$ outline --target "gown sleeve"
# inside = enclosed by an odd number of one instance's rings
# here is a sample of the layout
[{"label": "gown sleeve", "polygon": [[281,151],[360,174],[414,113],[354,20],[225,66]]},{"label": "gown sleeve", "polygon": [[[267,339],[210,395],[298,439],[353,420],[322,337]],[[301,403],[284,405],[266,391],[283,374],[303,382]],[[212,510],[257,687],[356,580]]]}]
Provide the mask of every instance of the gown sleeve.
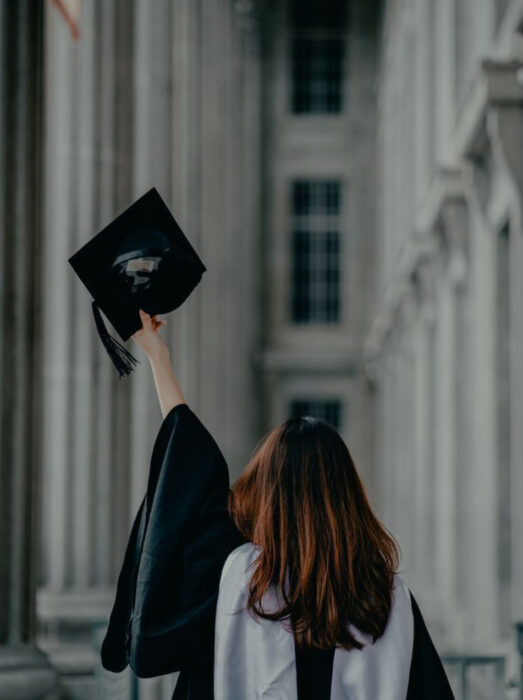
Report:
[{"label": "gown sleeve", "polygon": [[214,623],[221,571],[228,554],[235,548],[246,541],[234,524],[227,511],[227,497],[229,489],[229,474],[226,462],[216,442],[187,404],[178,404],[172,408],[164,418],[153,447],[146,494],[135,517],[118,580],[115,600],[101,651],[102,666],[111,671],[121,671],[129,664],[138,677],[145,678],[192,668],[212,659],[214,640]]},{"label": "gown sleeve", "polygon": [[410,591],[414,623],[414,638],[408,689],[407,700],[417,700],[421,697],[425,700],[455,700],[455,698],[440,658],[428,631],[418,604]]}]

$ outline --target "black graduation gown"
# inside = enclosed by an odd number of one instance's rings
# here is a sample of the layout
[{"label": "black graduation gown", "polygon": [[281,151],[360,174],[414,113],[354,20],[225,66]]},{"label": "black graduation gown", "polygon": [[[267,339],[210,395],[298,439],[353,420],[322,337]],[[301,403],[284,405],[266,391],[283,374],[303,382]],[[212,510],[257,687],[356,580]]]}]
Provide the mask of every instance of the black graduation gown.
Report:
[{"label": "black graduation gown", "polygon": [[[215,614],[221,570],[229,553],[246,541],[229,517],[226,504],[230,481],[227,465],[217,443],[186,403],[173,407],[163,419],[153,447],[146,493],[134,520],[117,584],[115,599],[101,651],[102,666],[109,671],[120,672],[129,664],[138,677],[145,678],[181,671],[171,700],[213,700],[213,669]],[[452,700],[453,696],[440,660],[431,640],[416,602],[411,593],[415,627],[408,700]],[[334,649],[326,652],[313,651],[296,655],[298,700],[329,700]]]}]

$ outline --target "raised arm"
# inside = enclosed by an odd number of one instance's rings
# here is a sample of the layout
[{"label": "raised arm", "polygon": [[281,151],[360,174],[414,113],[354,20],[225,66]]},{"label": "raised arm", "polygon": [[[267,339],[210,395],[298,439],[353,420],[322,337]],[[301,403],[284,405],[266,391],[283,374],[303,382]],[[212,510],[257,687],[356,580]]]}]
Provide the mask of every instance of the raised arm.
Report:
[{"label": "raised arm", "polygon": [[187,404],[174,377],[168,352],[157,331],[165,322],[144,314],[142,329],[133,336],[150,360],[164,417],[153,446],[147,484],[147,492],[135,520],[118,580],[115,600],[101,651],[102,666],[109,671],[120,672],[129,664],[139,677],[151,677],[180,670],[180,694],[186,683],[199,688],[203,682],[212,687],[212,659],[214,647],[214,623],[221,571],[228,554],[245,541],[228,514],[229,471],[225,459],[213,437]]},{"label": "raised arm", "polygon": [[162,414],[164,418],[174,406],[186,402],[180,387],[176,379],[170,358],[170,351],[158,332],[160,327],[166,324],[166,320],[158,320],[156,315],[152,317],[140,309],[139,313],[142,320],[142,328],[132,335],[133,340],[139,344],[149,360],[152,370]]}]

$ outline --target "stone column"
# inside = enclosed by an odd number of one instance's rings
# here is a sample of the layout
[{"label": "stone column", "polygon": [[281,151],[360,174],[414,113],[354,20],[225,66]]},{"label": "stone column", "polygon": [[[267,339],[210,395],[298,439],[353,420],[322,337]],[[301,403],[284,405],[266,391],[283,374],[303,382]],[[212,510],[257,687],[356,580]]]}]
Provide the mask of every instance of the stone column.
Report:
[{"label": "stone column", "polygon": [[399,478],[400,454],[400,414],[401,410],[400,403],[400,392],[399,355],[400,351],[398,334],[395,326],[391,332],[391,340],[389,352],[390,392],[390,401],[388,409],[389,431],[389,442],[388,467],[387,493],[389,526],[400,542],[402,536],[399,531],[398,492],[401,486],[398,482]]},{"label": "stone column", "polygon": [[[495,339],[494,287],[495,283],[495,242],[483,206],[488,200],[484,195],[489,187],[485,173],[477,173],[474,185],[469,195],[471,224],[474,235],[471,239],[470,271],[471,315],[471,355],[470,360],[476,380],[471,388],[471,434],[475,436],[471,446],[470,460],[474,470],[470,486],[471,514],[475,527],[474,536],[469,545],[470,561],[476,577],[474,586],[470,590],[471,610],[475,619],[473,645],[480,649],[485,647],[485,641],[498,626],[497,547],[497,490],[496,457],[496,426]],[[489,605],[485,607],[485,600],[489,600]]]},{"label": "stone column", "polygon": [[455,156],[450,146],[451,141],[450,137],[454,122],[456,98],[456,14],[457,10],[456,3],[463,0],[431,0],[433,4],[433,14],[434,24],[431,28],[434,43],[434,52],[433,76],[434,86],[434,113],[433,117],[434,131],[432,137],[435,148],[434,154],[438,162],[447,164],[453,160]]},{"label": "stone column", "polygon": [[45,203],[43,259],[43,410],[40,417],[44,438],[40,458],[45,477],[42,495],[42,556],[38,602],[40,641],[60,672],[62,683],[73,697],[94,691],[93,668],[99,660],[91,640],[91,625],[104,619],[114,596],[110,587],[119,568],[129,528],[129,393],[132,380],[119,382],[96,332],[90,307],[90,296],[70,269],[66,259],[129,203],[129,122],[128,93],[129,50],[123,38],[128,36],[128,17],[122,0],[82,2],[81,37],[75,44],[59,14],[46,4],[46,78]]},{"label": "stone column", "polygon": [[440,209],[440,218],[447,249],[447,268],[446,275],[451,313],[451,324],[449,328],[450,352],[452,367],[450,400],[452,407],[450,416],[451,424],[449,448],[454,476],[447,486],[449,492],[450,524],[453,529],[451,536],[450,558],[447,564],[450,573],[451,597],[449,604],[454,605],[452,630],[453,636],[451,642],[459,645],[460,639],[466,639],[465,629],[467,614],[466,576],[470,569],[468,555],[467,538],[471,535],[468,515],[470,486],[472,480],[469,443],[470,439],[469,362],[469,316],[465,305],[468,256],[468,214],[465,197],[460,192],[443,200]]},{"label": "stone column", "polygon": [[[129,346],[142,363],[132,375],[120,383],[96,334],[87,293],[67,267],[66,258],[149,186],[156,185],[209,269],[196,293],[171,316],[164,332],[186,397],[218,440],[231,464],[239,464],[252,446],[255,420],[250,357],[259,318],[254,310],[258,242],[259,100],[259,67],[256,24],[249,23],[257,3],[195,1],[95,0],[81,4],[81,39],[75,44],[54,10],[47,13],[46,81],[45,268],[44,409],[41,416],[45,440],[41,458],[45,475],[42,561],[39,612],[43,642],[74,698],[93,687],[92,671],[100,661],[88,634],[93,623],[102,621],[109,611],[131,521],[144,491],[152,442],[162,419],[147,359],[131,341]],[[172,677],[138,684],[144,698],[164,688],[172,693]],[[236,19],[251,25],[239,29]]]},{"label": "stone column", "polygon": [[[263,143],[262,114],[263,109],[262,64],[262,35],[265,20],[263,0],[249,3],[243,13],[244,25],[242,59],[243,87],[242,104],[243,136],[243,161],[242,170],[246,184],[243,196],[244,208],[244,225],[250,233],[244,237],[244,257],[248,260],[258,261],[260,257],[262,221],[264,214],[264,208],[262,198],[262,173]],[[261,290],[263,273],[263,266],[256,264],[253,270],[242,266],[240,283],[243,294],[249,303],[244,308],[241,326],[245,330],[244,341],[244,348],[248,358],[248,376],[252,393],[261,399],[262,391],[262,377],[255,367],[254,355],[261,342],[265,300]],[[259,435],[263,412],[262,401],[258,400],[255,406],[248,392],[242,391],[241,396],[242,405],[240,411],[248,420],[245,426],[248,436],[248,442],[251,446]],[[248,455],[245,451],[242,458],[242,464],[247,459]]]},{"label": "stone column", "polygon": [[[457,351],[457,312],[456,289],[464,275],[464,257],[463,242],[466,236],[464,228],[466,224],[464,200],[443,200],[436,228],[440,241],[437,311],[438,315],[437,372],[437,406],[436,439],[437,473],[436,489],[438,528],[439,535],[436,550],[437,567],[439,574],[438,591],[448,616],[448,620],[455,620],[460,611],[457,602],[457,573],[458,567],[457,540],[458,513],[461,506],[457,493],[458,471],[464,468],[458,461],[457,441],[464,436],[458,434],[456,389],[458,380]],[[448,623],[445,628],[454,635],[446,639],[447,643],[455,642],[459,625]]]},{"label": "stone column", "polygon": [[412,285],[409,280],[406,291],[406,297],[404,303],[405,325],[405,356],[404,360],[405,376],[405,397],[404,438],[406,442],[405,477],[404,481],[405,487],[403,495],[404,503],[405,530],[407,534],[407,559],[411,568],[415,571],[416,543],[416,532],[412,525],[415,515],[415,505],[412,498],[412,491],[408,488],[408,484],[412,484],[412,489],[416,490],[416,485],[420,477],[419,466],[416,461],[415,442],[415,435],[417,416],[415,404],[416,388],[416,379],[414,371],[415,363],[415,333],[417,321],[417,306]]},{"label": "stone column", "polygon": [[[200,128],[202,92],[201,87],[201,3],[193,0],[182,0],[174,4],[171,29],[172,35],[172,118],[174,126],[172,136],[172,180],[171,185],[173,205],[176,209],[176,218],[198,252],[201,252],[202,240],[200,221],[201,213],[201,133]],[[199,396],[200,378],[198,367],[201,342],[200,312],[202,288],[199,288],[181,307],[172,318],[169,339],[176,356],[177,366],[187,399],[191,401]],[[205,275],[201,284],[205,284]]]},{"label": "stone column", "polygon": [[430,425],[429,413],[430,393],[429,370],[429,325],[433,317],[432,304],[426,288],[426,275],[422,278],[422,268],[430,263],[419,263],[415,270],[413,278],[415,293],[418,300],[417,320],[413,333],[413,401],[415,420],[413,428],[415,475],[415,492],[413,510],[415,537],[413,554],[414,558],[413,587],[425,591],[430,585],[427,557],[429,534],[428,514],[430,510],[428,505],[430,476],[430,441],[429,437]]},{"label": "stone column", "polygon": [[41,106],[43,26],[42,3],[21,0],[17,3],[2,3],[0,9],[0,138],[1,185],[0,190],[0,292],[2,304],[0,350],[0,453],[0,540],[2,547],[0,566],[0,698],[8,700],[50,698],[56,689],[56,676],[46,657],[35,645],[35,598],[38,494],[40,489],[40,465],[41,433],[39,426],[41,407],[40,355],[41,351],[41,197],[40,184],[42,111]]},{"label": "stone column", "polygon": [[432,22],[434,18],[434,3],[430,0],[421,0],[415,5],[416,19],[416,28],[415,101],[415,176],[416,204],[420,199],[427,186],[432,171],[433,157],[434,127],[435,123],[433,107],[435,103],[434,96],[435,73],[433,63],[435,34]]},{"label": "stone column", "polygon": [[393,522],[390,487],[393,479],[392,464],[393,425],[391,420],[395,413],[393,390],[394,379],[392,369],[392,343],[390,333],[383,338],[381,365],[382,371],[382,432],[380,436],[382,446],[380,468],[381,475],[380,486],[380,516],[390,529]]},{"label": "stone column", "polygon": [[[520,427],[523,414],[523,383],[520,370],[521,349],[523,345],[523,319],[519,301],[523,287],[520,270],[523,250],[521,243],[523,192],[523,170],[521,117],[523,104],[523,89],[518,61],[488,61],[482,62],[481,73],[485,97],[482,107],[477,113],[475,126],[461,148],[467,160],[471,185],[470,210],[474,235],[470,240],[471,257],[470,278],[473,342],[475,369],[482,381],[472,386],[475,422],[472,428],[478,437],[472,446],[475,471],[474,484],[483,483],[473,493],[472,506],[477,525],[474,539],[470,548],[476,569],[481,573],[473,602],[475,614],[480,621],[475,627],[478,647],[489,628],[506,634],[508,613],[514,619],[519,617],[522,609],[520,592],[523,581],[523,558],[517,537],[512,537],[510,571],[504,573],[505,579],[512,577],[510,582],[497,580],[500,519],[510,517],[512,533],[521,532],[521,495],[523,482],[520,457],[523,440]],[[509,310],[510,343],[506,370],[510,378],[509,419],[510,423],[509,438],[510,469],[500,475],[498,462],[497,405],[500,379],[495,369],[498,358],[496,293],[498,228],[507,222],[510,228],[509,277]],[[487,598],[495,602],[489,619],[480,611],[481,601]],[[510,505],[501,488],[505,491],[510,483]],[[504,198],[501,202],[499,183],[503,181]],[[509,594],[511,598],[509,612],[506,599]],[[504,552],[505,566],[510,555]],[[481,542],[481,548],[473,542]]]},{"label": "stone column", "polygon": [[412,527],[414,511],[412,492],[415,488],[416,475],[414,471],[413,449],[413,415],[412,372],[413,368],[412,347],[412,334],[414,307],[411,285],[404,281],[401,291],[401,300],[394,331],[397,335],[396,366],[396,390],[395,423],[395,466],[393,487],[395,516],[395,529],[394,533],[401,545],[403,557],[403,563],[409,576],[414,565],[413,544],[416,530]]},{"label": "stone column", "polygon": [[[523,471],[521,467],[523,436],[521,429],[523,414],[523,375],[521,371],[521,360],[523,349],[523,315],[520,301],[523,290],[523,278],[521,265],[523,260],[523,245],[521,233],[523,228],[523,83],[520,64],[516,62],[487,63],[483,66],[484,74],[490,97],[485,117],[486,129],[497,168],[506,179],[509,194],[506,218],[508,254],[506,271],[498,269],[497,274],[505,274],[507,278],[497,282],[497,295],[501,285],[507,284],[506,330],[508,337],[496,344],[496,353],[502,353],[503,342],[507,342],[506,357],[502,358],[502,368],[498,355],[497,398],[501,398],[500,392],[507,392],[506,405],[498,407],[498,411],[509,411],[508,426],[497,437],[506,441],[507,445],[498,444],[499,527],[507,549],[499,566],[503,568],[500,572],[499,591],[502,621],[501,632],[506,634],[508,619],[521,619],[523,613],[522,592],[523,586],[523,558],[520,535],[523,529]],[[496,239],[501,235],[498,229]]]}]

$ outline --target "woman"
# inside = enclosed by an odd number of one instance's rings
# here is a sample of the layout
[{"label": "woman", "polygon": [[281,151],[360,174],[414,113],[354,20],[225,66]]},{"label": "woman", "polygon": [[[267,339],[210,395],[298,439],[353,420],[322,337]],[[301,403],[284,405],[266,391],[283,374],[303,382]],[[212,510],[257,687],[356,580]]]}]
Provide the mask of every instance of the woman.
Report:
[{"label": "woman", "polygon": [[254,697],[308,700],[356,698],[360,700],[445,699],[454,697],[413,595],[396,572],[399,551],[393,539],[373,513],[349,453],[339,434],[324,422],[310,417],[287,420],[262,441],[240,478],[229,488],[228,468],[215,441],[188,406],[175,377],[169,351],[157,331],[167,322],[140,311],[143,327],[132,336],[150,360],[163,417],[153,450],[147,490],[135,520],[118,582],[116,598],[102,650],[102,663],[108,670],[121,671],[128,663],[141,678],[180,671],[173,700],[249,700]]}]

